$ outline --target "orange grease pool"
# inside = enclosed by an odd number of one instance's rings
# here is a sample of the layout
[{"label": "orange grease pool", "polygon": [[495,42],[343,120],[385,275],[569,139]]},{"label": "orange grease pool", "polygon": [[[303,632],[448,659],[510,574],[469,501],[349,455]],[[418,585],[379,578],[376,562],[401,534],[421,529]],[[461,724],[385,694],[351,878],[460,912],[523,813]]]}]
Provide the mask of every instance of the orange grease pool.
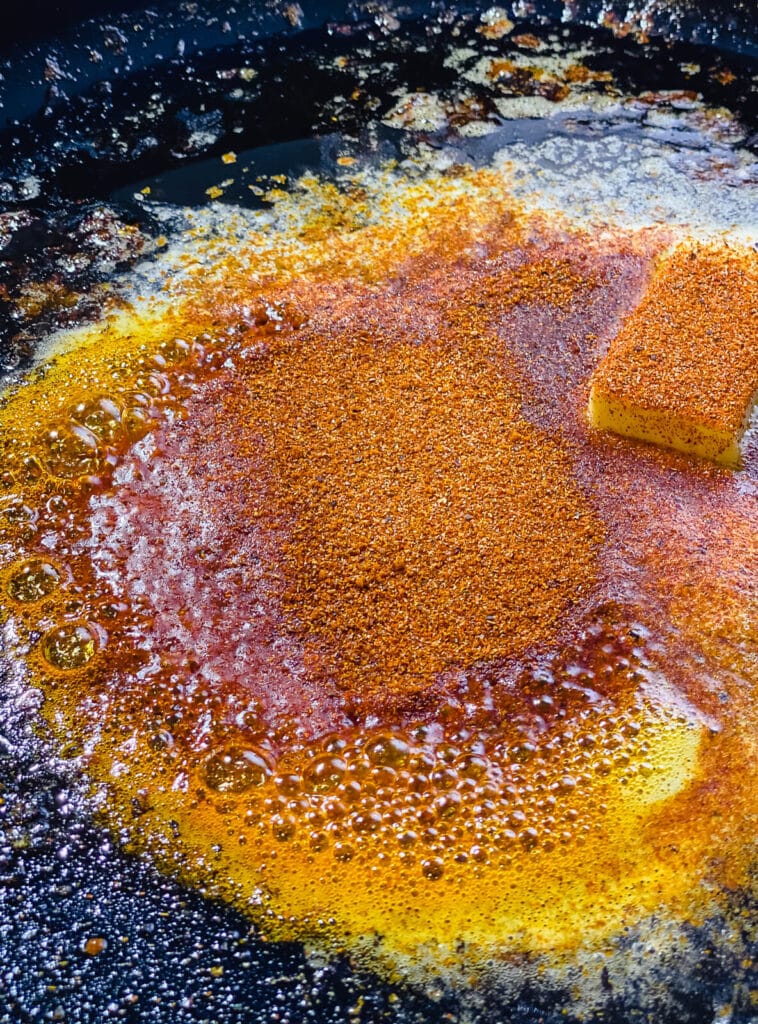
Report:
[{"label": "orange grease pool", "polygon": [[7,396],[0,412],[4,471],[0,501],[0,553],[5,612],[18,625],[20,654],[45,696],[45,718],[65,750],[82,756],[107,822],[166,869],[247,910],[272,937],[301,937],[353,948],[393,968],[429,959],[442,964],[518,951],[560,953],[603,941],[656,912],[694,922],[710,911],[723,888],[746,883],[755,831],[756,469],[749,457],[741,474],[590,431],[584,416],[590,376],[625,314],[640,300],[662,239],[617,235],[600,241],[519,215],[505,201],[486,203],[487,172],[469,172],[471,202],[448,196],[445,178],[392,229],[360,223],[360,197],[330,200],[298,237],[311,256],[254,282],[242,254],[192,276],[171,313],[98,327]]}]

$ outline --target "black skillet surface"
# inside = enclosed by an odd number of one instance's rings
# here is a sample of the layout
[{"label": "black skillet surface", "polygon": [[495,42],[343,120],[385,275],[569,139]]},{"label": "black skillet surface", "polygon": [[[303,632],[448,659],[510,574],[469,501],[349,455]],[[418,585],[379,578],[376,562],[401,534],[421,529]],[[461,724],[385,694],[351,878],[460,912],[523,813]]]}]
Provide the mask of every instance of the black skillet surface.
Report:
[{"label": "black skillet surface", "polygon": [[[94,313],[82,299],[73,308],[17,301],[53,271],[62,288],[83,293],[144,257],[160,227],[136,196],[149,185],[152,200],[200,205],[217,177],[220,153],[253,149],[260,174],[322,166],[327,155],[368,147],[403,152],[399,133],[375,128],[397,89],[454,87],[439,39],[456,18],[471,33],[472,23],[435,4],[393,11],[378,3],[257,6],[211,3],[102,5],[92,0],[52,8],[42,0],[31,0],[3,14],[0,149],[0,355],[6,377],[28,365],[39,339],[52,327]],[[6,664],[0,703],[0,1024],[41,1020],[162,1022],[439,1021],[460,1019],[463,1012],[453,991],[417,994],[366,975],[345,960],[326,964],[309,959],[298,945],[267,945],[238,914],[158,875],[148,863],[122,855],[116,842],[92,826],[75,774],[51,757],[12,669]],[[754,3],[651,8],[652,23],[664,33],[645,45],[596,29],[601,6],[546,3],[512,7],[520,32],[544,30],[545,19],[564,19],[567,41],[596,43],[598,70],[607,65],[630,91],[687,88],[737,111],[755,134],[758,12]],[[650,985],[632,988],[604,977],[605,1002],[592,1021],[711,1024],[729,1005],[732,1024],[756,1021],[749,990],[758,988],[758,974],[751,966],[755,945],[747,932],[727,944],[717,941],[718,921],[689,938],[687,961],[650,965]],[[503,1006],[482,992],[466,1019],[531,1024],[571,1021],[569,993],[525,988]],[[360,83],[329,70],[330,59],[364,49]],[[354,86],[364,88],[370,103],[349,107],[338,99]],[[249,189],[227,193],[224,201],[261,203]],[[229,88],[232,71],[255,66],[257,76],[235,80],[236,95]],[[107,943],[96,957],[86,953],[87,939],[97,936]],[[702,76],[684,78],[680,66],[701,63]],[[128,244],[114,242],[125,224],[135,227]],[[754,907],[743,907],[746,922],[755,919]]]}]

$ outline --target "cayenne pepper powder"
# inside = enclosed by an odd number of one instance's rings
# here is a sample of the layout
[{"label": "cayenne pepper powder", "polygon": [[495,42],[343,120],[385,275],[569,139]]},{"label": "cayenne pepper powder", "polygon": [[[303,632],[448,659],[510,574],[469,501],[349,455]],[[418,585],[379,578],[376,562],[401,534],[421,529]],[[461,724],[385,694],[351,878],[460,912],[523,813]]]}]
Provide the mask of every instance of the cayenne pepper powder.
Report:
[{"label": "cayenne pepper powder", "polygon": [[275,345],[244,383],[248,394],[232,393],[227,412],[236,407],[263,451],[272,486],[265,498],[292,524],[281,567],[288,582],[284,601],[290,620],[317,648],[326,647],[339,686],[359,705],[417,697],[446,669],[507,656],[545,640],[566,608],[581,601],[595,575],[595,553],[603,531],[572,478],[570,465],[559,444],[522,419],[517,381],[493,325],[499,304],[501,313],[521,301],[563,305],[588,283],[563,263],[545,259],[496,274],[447,305],[436,338],[420,345],[414,337],[413,313],[395,329],[375,301],[372,329],[335,330],[330,335],[301,331],[296,341]]}]

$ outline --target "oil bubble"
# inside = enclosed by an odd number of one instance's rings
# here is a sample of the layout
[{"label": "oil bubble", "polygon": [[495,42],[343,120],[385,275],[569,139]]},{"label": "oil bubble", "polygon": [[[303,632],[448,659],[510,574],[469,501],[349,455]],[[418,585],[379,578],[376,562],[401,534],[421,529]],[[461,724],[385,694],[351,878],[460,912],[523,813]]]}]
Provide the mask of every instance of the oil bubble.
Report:
[{"label": "oil bubble", "polygon": [[7,590],[11,598],[19,602],[26,603],[34,602],[52,593],[60,585],[60,575],[56,567],[49,562],[39,559],[29,559],[18,567],[11,575],[8,581]]},{"label": "oil bubble", "polygon": [[335,756],[322,756],[314,760],[308,767],[304,774],[305,783],[312,792],[320,793],[332,791],[342,782],[347,766],[342,758]]},{"label": "oil bubble", "polygon": [[122,417],[122,426],[129,440],[136,441],[144,437],[152,429],[156,417],[156,413],[153,401],[149,396],[139,391],[132,391],[124,394],[125,407]]},{"label": "oil bubble", "polygon": [[291,773],[287,773],[275,776],[274,783],[281,793],[288,795],[294,795],[300,793],[302,786],[302,780],[301,776]]},{"label": "oil bubble", "polygon": [[393,735],[375,737],[366,747],[366,754],[374,765],[393,768],[402,767],[409,759],[411,752],[409,745],[400,738]]},{"label": "oil bubble", "polygon": [[102,465],[97,438],[89,429],[79,425],[74,425],[70,427],[54,428],[48,431],[43,440],[44,460],[47,470],[54,476],[66,479],[73,479],[98,473]]},{"label": "oil bubble", "polygon": [[230,747],[211,754],[204,764],[202,774],[207,785],[216,792],[227,793],[241,793],[263,785],[271,775],[271,768],[263,754],[257,749]]},{"label": "oil bubble", "polygon": [[86,626],[82,624],[70,624],[54,629],[44,637],[42,645],[42,652],[45,659],[51,666],[63,670],[72,670],[82,667],[89,662],[96,652],[97,644],[93,632]]},{"label": "oil bubble", "polygon": [[329,844],[329,839],[327,834],[321,831],[313,831],[309,837],[309,847],[315,852],[320,852],[327,848]]},{"label": "oil bubble", "polygon": [[274,838],[279,842],[287,842],[294,837],[296,830],[296,820],[294,816],[289,814],[279,814],[273,816],[271,820],[271,828]]},{"label": "oil bubble", "polygon": [[369,811],[365,813],[356,814],[351,817],[351,825],[356,833],[372,833],[378,830],[382,823],[382,816],[376,811]]},{"label": "oil bubble", "polygon": [[0,515],[6,521],[11,524],[18,525],[33,523],[36,519],[36,515],[35,511],[18,498],[12,499],[0,509]]},{"label": "oil bubble", "polygon": [[434,808],[440,819],[448,820],[454,817],[458,814],[462,800],[460,793],[453,791],[435,799],[434,804]]},{"label": "oil bubble", "polygon": [[433,772],[431,776],[431,780],[435,787],[441,790],[447,790],[453,787],[458,780],[457,774],[453,769],[447,768],[443,768]]},{"label": "oil bubble", "polygon": [[438,880],[444,875],[444,863],[442,859],[438,857],[432,857],[422,861],[421,868],[423,875],[430,880]]},{"label": "oil bubble", "polygon": [[527,827],[519,834],[518,838],[523,848],[528,851],[534,849],[538,844],[539,840],[539,836],[536,830],[531,827]]},{"label": "oil bubble", "polygon": [[111,443],[117,438],[121,431],[122,410],[113,400],[106,396],[101,396],[77,404],[71,411],[72,418],[79,424],[87,429],[103,443]]},{"label": "oil bubble", "polygon": [[466,779],[477,780],[483,777],[487,774],[489,765],[488,761],[484,756],[473,754],[467,754],[458,761],[457,766],[458,774]]},{"label": "oil bubble", "polygon": [[191,347],[189,343],[182,339],[177,338],[164,341],[158,346],[158,354],[163,365],[180,363],[187,359],[191,353]]}]

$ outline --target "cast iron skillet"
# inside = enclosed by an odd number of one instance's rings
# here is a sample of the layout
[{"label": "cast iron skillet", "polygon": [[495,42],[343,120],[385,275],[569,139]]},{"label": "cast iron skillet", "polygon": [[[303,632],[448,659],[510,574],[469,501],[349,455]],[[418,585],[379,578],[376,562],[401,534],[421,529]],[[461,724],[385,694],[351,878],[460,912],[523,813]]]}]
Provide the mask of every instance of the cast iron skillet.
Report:
[{"label": "cast iron skillet", "polygon": [[[341,113],[335,130],[333,97],[339,87],[318,57],[349,45],[368,48],[377,63],[405,37],[396,71],[373,80],[378,102],[390,107],[394,87],[446,86],[446,71],[430,46],[422,56],[412,44],[436,18],[444,21],[452,7],[420,2],[394,11],[375,1],[256,5],[217,2],[105,3],[89,0],[51,6],[43,0],[24,0],[3,13],[0,43],[0,246],[0,381],[27,367],[47,330],[61,322],[61,309],[21,310],[13,298],[55,264],[64,286],[82,292],[144,257],[140,243],[159,229],[133,195],[148,180],[156,198],[199,205],[222,152],[256,148],[264,170],[286,159],[292,168],[318,165],[324,141],[336,132],[359,147],[367,121]],[[318,965],[297,945],[268,945],[239,914],[156,874],[148,863],[127,856],[89,821],[72,774],[49,758],[28,714],[12,700],[13,674],[7,669],[0,685],[0,870],[0,1024],[47,1019],[86,1022],[114,1020],[177,1023],[188,1021],[443,1021],[460,1017],[456,995],[441,988],[434,998],[390,986],[357,970],[347,959]],[[738,78],[730,88],[712,78],[695,83],[713,103],[725,102],[755,128],[754,60],[758,57],[758,13],[754,2],[719,5],[692,0],[681,5],[652,5],[654,35],[645,52],[644,84],[647,88],[678,88],[678,65],[707,56],[710,65],[726,65]],[[732,1024],[753,1020],[746,992],[758,985],[751,967],[712,953],[708,934],[690,937],[699,955],[687,976],[654,979],[666,987],[666,1000],[658,1002],[655,991],[619,994],[609,986],[599,1022],[654,1020],[659,1024],[710,1024],[719,1004],[732,1003]],[[481,1009],[481,1019],[525,1024],[565,1021],[566,992],[524,989],[509,1005]],[[598,15],[611,5],[545,2],[515,5],[524,28],[563,19],[578,37],[597,38]],[[641,75],[635,43],[606,34],[607,58],[619,75]],[[263,70],[241,102],[230,102],[222,70],[253,62]],[[116,236],[122,224],[136,225],[135,241],[104,260],[98,239]],[[90,958],[81,947],[93,930],[108,941],[103,954]],[[234,202],[258,202],[247,190],[230,196]],[[83,303],[70,315],[74,321],[93,313]]]}]

